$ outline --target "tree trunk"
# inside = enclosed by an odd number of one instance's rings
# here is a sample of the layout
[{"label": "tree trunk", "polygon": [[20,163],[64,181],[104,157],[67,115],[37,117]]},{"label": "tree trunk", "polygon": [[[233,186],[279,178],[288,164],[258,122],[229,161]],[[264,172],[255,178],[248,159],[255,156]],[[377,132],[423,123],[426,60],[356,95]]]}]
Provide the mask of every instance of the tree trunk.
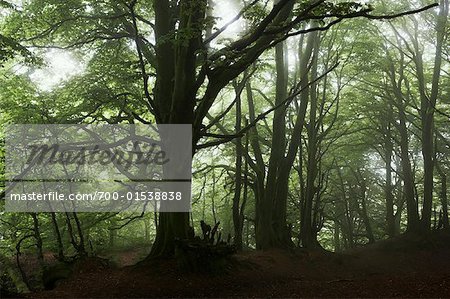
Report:
[{"label": "tree trunk", "polygon": [[362,179],[360,188],[361,188],[361,216],[362,216],[366,231],[369,242],[370,243],[374,243],[375,239],[372,228],[369,215],[368,215],[366,199],[367,187],[365,183],[364,179]]},{"label": "tree trunk", "polygon": [[[271,222],[263,211],[263,205],[267,204],[263,197],[264,197],[264,188],[266,168],[262,155],[262,151],[259,142],[258,130],[255,125],[249,132],[249,141],[255,156],[256,164],[254,170],[256,176],[256,180],[254,188],[255,200],[255,237],[257,249],[264,249],[264,244],[270,244],[270,237],[273,233]],[[246,95],[248,104],[249,116],[249,121],[252,122],[256,120],[256,114],[251,83],[249,80],[246,85]]]},{"label": "tree trunk", "polygon": [[398,115],[398,122],[397,126],[400,137],[400,152],[402,173],[404,185],[404,192],[407,208],[407,231],[412,232],[418,232],[420,229],[420,222],[418,210],[418,203],[415,197],[415,187],[414,178],[409,155],[409,133],[407,128],[406,107],[406,102],[400,86],[402,85],[404,70],[403,55],[401,55],[402,59],[399,67],[400,77],[398,81],[396,79],[396,68],[390,56],[388,55],[389,68],[387,71],[393,91],[395,99],[392,99],[392,104],[396,106]]},{"label": "tree trunk", "polygon": [[[155,87],[153,91],[154,95],[154,104],[157,111],[156,119],[158,124],[194,124],[194,110],[196,102],[196,52],[202,42],[201,32],[193,29],[202,24],[205,16],[206,1],[187,1],[180,3],[178,15],[178,30],[194,30],[193,34],[181,42],[175,42],[171,36],[175,31],[175,11],[171,1],[161,0],[154,0],[155,19],[156,63],[157,74]],[[175,239],[188,239],[190,229],[188,212],[159,213],[159,223],[156,233],[156,237],[150,255],[152,257],[173,255],[175,250]],[[193,145],[196,144],[198,128],[193,128]],[[170,175],[164,171],[164,175],[170,179]]]},{"label": "tree trunk", "polygon": [[62,241],[62,239],[58,224],[56,216],[57,215],[53,212],[51,212],[51,217],[57,243],[58,253],[58,260],[63,261],[64,259],[64,249]]},{"label": "tree trunk", "polygon": [[404,108],[402,104],[398,111],[399,115],[399,123],[400,141],[401,161],[402,171],[404,186],[404,192],[406,201],[407,209],[407,231],[412,232],[417,232],[419,229],[419,223],[418,204],[415,198],[415,191],[413,174],[410,161],[409,154],[409,142],[408,133],[406,125],[406,118]]},{"label": "tree trunk", "polygon": [[392,163],[393,147],[391,129],[392,111],[392,107],[389,103],[387,109],[388,109],[385,129],[386,131],[384,135],[385,140],[384,144],[385,154],[385,167],[386,171],[385,178],[385,186],[386,208],[386,213],[387,233],[390,238],[394,237],[396,234],[395,224],[394,205],[394,199],[392,191],[393,188],[392,183]]},{"label": "tree trunk", "polygon": [[443,214],[442,219],[443,227],[446,229],[450,228],[449,227],[448,205],[447,188],[447,177],[444,173],[441,176],[441,196],[442,212]]},{"label": "tree trunk", "polygon": [[[280,165],[284,157],[286,142],[286,128],[285,123],[286,107],[282,107],[274,111],[272,127],[272,143],[267,172],[267,179],[265,183],[265,189],[260,201],[258,216],[256,220],[257,230],[257,240],[258,248],[265,249],[279,246],[277,237],[273,225],[274,220],[273,215],[277,199],[276,189],[277,181],[280,171]],[[277,105],[285,100],[287,96],[287,83],[286,64],[283,43],[278,43],[275,48],[276,76],[276,92],[275,105]],[[278,222],[284,219],[277,219]]]},{"label": "tree trunk", "polygon": [[[319,246],[316,236],[316,228],[314,225],[313,202],[317,191],[316,180],[318,173],[317,157],[318,149],[318,129],[316,120],[317,118],[317,88],[316,84],[312,84],[310,88],[310,103],[308,131],[308,140],[307,144],[308,148],[307,169],[305,199],[304,209],[302,214],[303,220],[300,234],[302,247],[313,248]],[[315,80],[317,74],[319,47],[319,37],[317,33],[313,33],[311,42],[314,48],[313,60],[311,68],[311,80]]]},{"label": "tree trunk", "polygon": [[334,221],[334,232],[333,236],[334,252],[338,252],[341,251],[340,233],[339,227],[339,223],[335,220]]},{"label": "tree trunk", "polygon": [[[242,180],[242,160],[243,154],[242,141],[240,137],[236,141],[236,160],[235,183],[235,187],[233,201],[232,214],[234,230],[234,244],[238,250],[242,250],[243,245],[242,240],[243,220],[241,216],[242,211],[240,209],[241,198]],[[242,126],[241,113],[242,115],[241,102],[241,93],[244,86],[240,87],[234,82],[235,87],[236,97],[235,129],[236,133],[240,131]],[[241,83],[245,85],[245,82]]]},{"label": "tree trunk", "polygon": [[37,254],[38,261],[41,267],[42,270],[44,265],[43,248],[43,244],[40,231],[40,227],[38,217],[36,213],[31,213],[31,214],[33,221],[33,233],[36,242]]},{"label": "tree trunk", "polygon": [[448,229],[449,227],[448,205],[447,186],[447,176],[445,172],[443,171],[439,165],[436,166],[437,170],[440,176],[441,186],[440,199],[442,207],[442,219],[441,217],[443,229]]},{"label": "tree trunk", "polygon": [[159,213],[159,224],[156,233],[156,237],[153,245],[151,250],[150,257],[165,257],[174,255],[175,251],[175,239],[187,239],[189,235],[189,213],[185,212],[172,212],[168,213]]},{"label": "tree trunk", "polygon": [[[434,159],[434,114],[439,92],[439,86],[442,61],[442,50],[445,39],[449,5],[449,0],[441,0],[439,12],[436,23],[436,50],[434,60],[433,75],[431,81],[431,90],[428,96],[427,90],[427,83],[425,78],[423,62],[422,51],[419,46],[419,41],[416,39],[412,40],[415,52],[413,56],[415,65],[421,102],[420,108],[421,122],[421,138],[424,176],[423,179],[423,208],[421,222],[421,229],[428,232],[431,228],[431,219],[433,200]],[[415,27],[416,33],[419,29],[417,23],[415,23]]]}]

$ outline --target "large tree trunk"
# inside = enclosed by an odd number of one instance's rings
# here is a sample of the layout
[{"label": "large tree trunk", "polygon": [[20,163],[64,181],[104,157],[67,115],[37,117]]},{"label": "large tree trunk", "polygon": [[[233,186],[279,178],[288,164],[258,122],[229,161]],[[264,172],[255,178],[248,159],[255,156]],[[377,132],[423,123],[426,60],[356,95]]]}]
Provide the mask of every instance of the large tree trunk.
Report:
[{"label": "large tree trunk", "polygon": [[[146,60],[155,60],[153,64],[156,69],[156,81],[152,100],[147,89],[145,93],[154,111],[158,124],[193,124],[193,149],[201,137],[203,121],[221,89],[245,70],[279,37],[273,34],[264,34],[265,28],[269,26],[274,27],[283,23],[292,12],[295,1],[291,0],[275,1],[272,11],[250,35],[230,45],[230,46],[242,51],[241,56],[231,63],[228,52],[224,63],[210,63],[222,60],[223,55],[217,53],[208,56],[206,47],[209,41],[203,42],[203,30],[205,26],[205,13],[207,5],[207,0],[192,0],[180,1],[154,0],[156,55]],[[156,242],[151,253],[161,255],[170,254],[174,251],[172,238],[185,238],[190,226],[185,215],[174,213],[160,216],[160,225],[157,230]],[[263,183],[257,186],[257,209],[256,213],[260,223],[257,234],[262,244],[270,244],[272,237],[270,214],[274,197],[273,191],[264,192]],[[147,86],[148,77],[145,73],[145,65],[142,61],[139,38],[135,38],[144,80],[144,87]],[[199,87],[206,84],[206,88],[201,99],[197,99]],[[197,77],[196,68],[199,63],[203,65]],[[264,171],[265,167],[258,162],[260,170]],[[264,178],[264,172],[259,174],[259,179]]]},{"label": "large tree trunk", "polygon": [[185,212],[174,213],[173,211],[169,213],[159,213],[159,224],[157,229],[156,236],[150,255],[152,257],[159,257],[170,256],[174,254],[175,250],[175,239],[187,239],[189,235],[189,213]]},{"label": "large tree trunk", "polygon": [[[157,111],[156,119],[159,124],[194,124],[194,109],[196,102],[196,52],[201,44],[201,32],[196,31],[193,28],[200,25],[204,18],[206,5],[201,1],[187,1],[180,3],[178,16],[179,30],[190,29],[196,32],[181,42],[175,42],[170,36],[175,30],[175,12],[170,1],[160,0],[154,0],[155,20],[156,60],[157,77],[154,91],[154,104]],[[168,256],[174,254],[176,239],[188,239],[190,230],[189,221],[189,213],[184,212],[159,213],[159,223],[156,234],[156,238],[149,256]],[[194,128],[193,137],[194,146],[198,137]]]}]

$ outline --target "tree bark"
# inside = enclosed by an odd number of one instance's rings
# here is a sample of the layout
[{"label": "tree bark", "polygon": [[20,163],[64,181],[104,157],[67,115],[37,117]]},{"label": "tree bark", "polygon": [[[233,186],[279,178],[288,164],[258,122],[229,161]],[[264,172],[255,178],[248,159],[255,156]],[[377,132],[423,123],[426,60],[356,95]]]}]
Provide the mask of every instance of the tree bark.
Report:
[{"label": "tree bark", "polygon": [[[243,225],[243,211],[241,211],[241,200],[242,178],[242,168],[243,150],[241,136],[236,141],[236,160],[235,183],[235,187],[233,199],[232,214],[233,219],[234,235],[234,244],[237,250],[242,250],[243,245],[242,241]],[[245,85],[245,82],[243,82],[241,87],[234,83],[235,90],[236,94],[236,102],[235,125],[235,131],[238,132],[241,130],[242,124],[242,120],[241,97],[241,93]]]},{"label": "tree bark", "polygon": [[[318,247],[319,245],[316,238],[316,229],[314,225],[313,203],[317,191],[316,180],[318,173],[317,157],[318,149],[318,128],[316,120],[317,118],[317,87],[314,83],[310,88],[310,104],[308,130],[308,138],[307,145],[308,149],[307,153],[307,167],[306,184],[304,209],[302,213],[303,218],[300,235],[301,243],[303,247],[310,248]],[[319,45],[319,37],[317,33],[313,33],[311,42],[313,46],[314,51],[312,56],[313,58],[311,69],[311,79],[315,80],[317,74]]]},{"label": "tree bark", "polygon": [[385,158],[384,156],[386,173],[385,176],[385,186],[386,208],[386,213],[387,233],[390,238],[394,237],[396,234],[395,218],[394,209],[394,197],[392,191],[393,188],[392,183],[392,164],[393,146],[391,128],[391,123],[393,116],[392,105],[387,104],[387,117],[385,121],[384,148]]},{"label": "tree bark", "polygon": [[442,207],[442,225],[444,229],[448,229],[450,226],[449,226],[448,205],[447,184],[447,177],[446,173],[440,168],[439,163],[436,168],[440,176],[441,187],[440,194],[440,199]]},{"label": "tree bark", "polygon": [[57,215],[53,212],[51,212],[51,217],[57,243],[58,253],[58,260],[63,261],[64,259],[64,249],[62,241],[62,239],[58,224],[56,216]]}]

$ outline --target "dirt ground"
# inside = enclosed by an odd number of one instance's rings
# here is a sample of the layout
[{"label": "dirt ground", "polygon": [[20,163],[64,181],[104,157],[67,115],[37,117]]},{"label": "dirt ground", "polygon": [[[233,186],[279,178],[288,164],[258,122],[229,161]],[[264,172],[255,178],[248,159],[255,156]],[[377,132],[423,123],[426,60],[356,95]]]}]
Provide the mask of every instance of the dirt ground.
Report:
[{"label": "dirt ground", "polygon": [[[196,297],[269,298],[280,297],[287,298],[310,297],[443,297],[450,297],[450,233],[440,232],[426,238],[404,237],[378,242],[372,245],[338,254],[320,251],[312,251],[298,250],[294,252],[281,251],[245,252],[237,254],[225,273],[213,275],[188,273],[178,270],[175,260],[162,261],[157,263],[146,262],[120,268],[109,266],[97,259],[89,259],[77,266],[72,277],[59,283],[55,289],[24,295],[29,298],[144,298],[175,297],[181,298]],[[119,259],[130,265],[132,258],[124,256]],[[130,252],[134,258],[138,255],[134,252]]]}]

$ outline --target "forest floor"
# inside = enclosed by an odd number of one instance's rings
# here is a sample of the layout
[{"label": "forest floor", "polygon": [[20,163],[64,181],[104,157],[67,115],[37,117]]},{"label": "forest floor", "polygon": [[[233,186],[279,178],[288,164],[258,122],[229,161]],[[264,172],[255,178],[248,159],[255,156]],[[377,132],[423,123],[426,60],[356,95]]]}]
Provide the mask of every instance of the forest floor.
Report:
[{"label": "forest floor", "polygon": [[[236,298],[303,297],[450,297],[450,232],[438,232],[424,239],[406,236],[378,242],[368,246],[337,254],[321,251],[298,250],[294,252],[278,251],[256,251],[239,253],[233,257],[234,261],[226,273],[217,275],[185,273],[177,269],[175,261],[168,260],[157,264],[145,263],[118,268],[109,266],[97,259],[89,259],[77,266],[72,277],[59,283],[55,289],[24,295],[29,298],[95,298],[99,297],[132,298],[165,297],[232,297]],[[125,254],[120,260],[129,265],[138,255],[132,252],[128,258]]]}]

